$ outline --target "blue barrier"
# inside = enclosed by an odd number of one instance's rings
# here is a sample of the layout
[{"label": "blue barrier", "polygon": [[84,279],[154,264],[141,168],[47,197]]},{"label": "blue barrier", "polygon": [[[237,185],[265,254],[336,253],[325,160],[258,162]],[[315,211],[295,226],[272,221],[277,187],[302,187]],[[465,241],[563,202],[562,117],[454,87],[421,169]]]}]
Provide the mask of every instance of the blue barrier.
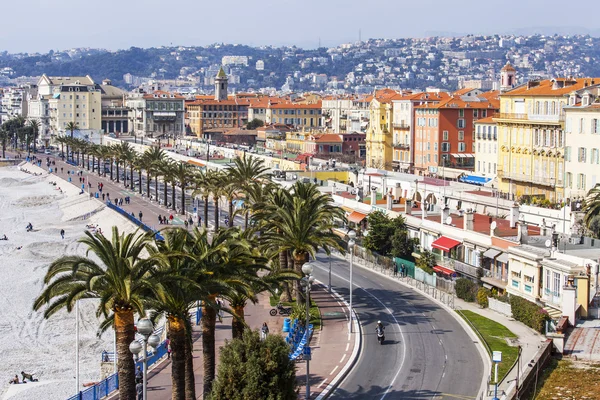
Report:
[{"label": "blue barrier", "polygon": [[[118,374],[112,374],[104,380],[91,387],[90,387],[67,399],[68,400],[98,400],[107,396],[119,388],[118,378]],[[152,355],[148,357],[148,367],[149,367],[158,362],[167,354],[166,341],[163,341]],[[142,360],[135,363],[136,368],[138,367],[143,368]]]},{"label": "blue barrier", "polygon": [[70,165],[77,166],[79,165],[74,161],[67,160],[66,163]]},{"label": "blue barrier", "polygon": [[111,202],[107,200],[106,204],[109,208],[116,211],[127,218],[131,221],[137,225],[146,232],[153,232],[155,235],[155,239],[160,240],[164,240],[164,237],[157,231],[151,227],[145,224],[133,215],[129,213],[123,209],[115,205]]}]

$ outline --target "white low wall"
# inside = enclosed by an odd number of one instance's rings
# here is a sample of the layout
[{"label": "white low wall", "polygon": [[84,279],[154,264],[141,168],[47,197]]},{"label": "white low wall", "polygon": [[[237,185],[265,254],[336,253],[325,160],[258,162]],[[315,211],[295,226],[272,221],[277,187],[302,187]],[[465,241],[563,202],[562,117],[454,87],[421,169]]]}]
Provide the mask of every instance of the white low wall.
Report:
[{"label": "white low wall", "polygon": [[509,303],[505,303],[493,298],[488,298],[488,304],[489,304],[488,308],[499,313],[504,315],[510,318],[512,318],[512,313],[511,306]]}]

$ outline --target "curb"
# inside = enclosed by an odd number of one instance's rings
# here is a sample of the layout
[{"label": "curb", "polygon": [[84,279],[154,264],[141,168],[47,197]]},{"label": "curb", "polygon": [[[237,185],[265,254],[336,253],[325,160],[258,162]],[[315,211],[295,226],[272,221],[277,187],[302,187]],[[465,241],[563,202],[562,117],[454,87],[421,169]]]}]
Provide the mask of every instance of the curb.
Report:
[{"label": "curb", "polygon": [[[444,308],[463,328],[465,330],[472,340],[477,342],[477,348],[483,361],[486,366],[486,371],[491,371],[492,365],[490,358],[487,354],[487,351],[478,336],[466,322],[465,320],[458,315],[455,311],[445,304],[436,299],[430,295],[419,290],[399,280],[394,279],[387,275],[354,262],[354,265],[362,269],[367,270],[384,277],[389,280],[397,283],[418,293]],[[477,395],[477,399],[482,398],[487,398],[488,377],[490,373],[489,372],[483,376],[481,385]],[[332,254],[339,259],[346,260],[345,258],[339,255]]]},{"label": "curb", "polygon": [[[357,362],[359,357],[362,346],[362,328],[359,322],[358,316],[355,311],[351,311],[353,317],[353,321],[355,340],[353,351],[345,365],[335,377],[327,386],[315,400],[323,400],[330,396],[343,381]],[[341,300],[348,309],[350,311],[349,305],[347,301],[333,289],[331,289],[331,294]],[[323,285],[324,284],[315,279],[315,282],[318,282]]]}]

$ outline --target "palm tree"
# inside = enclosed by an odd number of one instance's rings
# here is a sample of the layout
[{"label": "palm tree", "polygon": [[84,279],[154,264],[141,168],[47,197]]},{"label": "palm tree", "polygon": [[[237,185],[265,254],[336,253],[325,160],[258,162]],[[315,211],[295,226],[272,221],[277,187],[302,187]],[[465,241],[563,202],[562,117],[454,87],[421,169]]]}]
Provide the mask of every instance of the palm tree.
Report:
[{"label": "palm tree", "polygon": [[163,204],[166,206],[168,203],[168,183],[174,184],[173,165],[174,161],[168,158],[161,162],[158,166],[158,173],[162,176],[163,182]]},{"label": "palm tree", "polygon": [[219,202],[223,194],[224,184],[227,178],[224,172],[220,171],[212,171],[210,175],[207,183],[213,198],[214,206],[214,230],[216,233],[219,228]]},{"label": "palm tree", "polygon": [[[150,259],[156,266],[152,278],[155,283],[151,288],[151,294],[147,305],[157,313],[165,313],[167,320],[167,330],[172,352],[171,356],[172,368],[172,400],[196,399],[194,383],[193,362],[188,365],[187,360],[192,360],[191,347],[191,327],[189,319],[189,313],[193,305],[202,295],[202,286],[197,284],[205,279],[212,279],[210,275],[204,274],[203,270],[195,267],[194,258],[185,253],[192,243],[192,237],[187,230],[178,228],[163,231],[164,241],[156,241],[154,246],[149,247]],[[188,379],[192,379],[191,384],[185,385]]]},{"label": "palm tree", "polygon": [[[297,273],[301,273],[301,266],[308,261],[309,254],[314,257],[320,248],[324,249],[328,254],[332,248],[343,251],[339,237],[333,231],[335,219],[345,220],[344,211],[340,208],[334,205],[331,197],[320,192],[316,186],[310,183],[296,182],[290,190],[280,194],[284,200],[284,206],[274,203],[266,208],[266,212],[261,214],[263,226],[268,228],[261,238],[272,248],[277,248],[281,251],[290,251],[294,261],[294,269]],[[303,300],[301,288],[298,280],[295,288],[296,296],[298,303]]]},{"label": "palm tree", "polygon": [[[66,130],[70,131],[70,138],[73,139],[75,130],[79,130],[79,125],[78,127],[77,123],[72,121],[73,122],[68,122],[66,126],[65,127]],[[69,147],[67,144],[67,161],[68,159]]]},{"label": "palm tree", "polygon": [[596,216],[600,215],[600,184],[597,184],[587,193],[582,206],[582,210],[585,214],[584,218],[584,222],[588,228],[589,228],[592,221]]},{"label": "palm tree", "polygon": [[166,154],[163,150],[158,147],[152,147],[145,151],[144,156],[146,158],[145,162],[145,167],[147,174],[147,195],[150,199],[150,179],[151,175],[156,173],[155,178],[155,194],[157,198],[158,192],[158,170],[160,163],[166,159]]},{"label": "palm tree", "polygon": [[180,213],[185,216],[186,212],[185,202],[186,198],[185,191],[192,178],[192,167],[188,164],[181,162],[176,162],[172,171],[174,179],[175,179],[179,182],[181,190],[181,209]]},{"label": "palm tree", "polygon": [[30,125],[33,130],[33,149],[34,153],[37,153],[36,143],[39,132],[39,130],[41,126],[41,122],[39,120],[35,119],[29,119],[28,121],[29,127]]},{"label": "palm tree", "polygon": [[98,305],[96,313],[98,317],[103,316],[104,320],[100,327],[102,331],[112,324],[116,333],[119,387],[121,399],[132,400],[136,399],[134,362],[128,346],[135,339],[134,314],[144,315],[144,294],[150,285],[146,279],[152,265],[140,257],[152,235],[147,234],[141,235],[136,232],[128,234],[119,234],[118,227],[113,227],[111,241],[101,234],[93,234],[89,232],[79,241],[99,259],[100,264],[86,256],[67,255],[55,260],[49,267],[44,280],[45,288],[33,305],[34,310],[38,310],[45,306],[44,317],[48,318],[65,307],[70,313],[77,301],[83,299],[96,299]]},{"label": "palm tree", "polygon": [[199,170],[194,176],[192,180],[194,189],[192,196],[194,198],[198,196],[202,197],[204,205],[203,209],[204,215],[204,226],[206,230],[208,227],[208,215],[209,197],[211,193],[210,188],[210,177],[211,173],[205,169],[203,170]]},{"label": "palm tree", "polygon": [[[137,157],[137,153],[128,142],[121,142],[120,149],[121,157],[124,163],[125,170],[128,163],[130,171],[130,182],[129,184],[131,189],[134,190],[134,181],[133,177],[134,173],[134,167]],[[126,175],[126,170],[125,173]]]},{"label": "palm tree", "polygon": [[4,126],[0,126],[0,141],[2,148],[2,158],[5,158],[5,154],[7,143],[10,137],[9,131],[5,129]]}]

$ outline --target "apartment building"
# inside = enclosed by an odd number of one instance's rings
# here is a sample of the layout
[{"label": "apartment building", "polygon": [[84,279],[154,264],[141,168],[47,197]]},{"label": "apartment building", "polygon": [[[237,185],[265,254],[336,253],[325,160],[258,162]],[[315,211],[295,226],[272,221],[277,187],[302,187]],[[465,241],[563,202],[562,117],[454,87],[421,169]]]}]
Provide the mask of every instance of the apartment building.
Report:
[{"label": "apartment building", "polygon": [[364,96],[350,95],[341,97],[335,96],[329,96],[322,99],[322,106],[323,126],[329,131],[335,133],[366,132],[369,120],[369,105],[373,96]]},{"label": "apartment building", "polygon": [[600,80],[591,78],[557,78],[548,80],[529,82],[506,92],[501,95],[500,113],[494,119],[498,126],[498,173],[500,190],[518,197],[525,195],[539,195],[554,202],[565,197],[565,140],[564,129],[565,113],[564,108],[568,102],[570,93],[575,92],[592,85]]},{"label": "apartment building", "polygon": [[401,94],[391,89],[384,89],[376,92],[370,104],[370,111],[369,116],[370,120],[368,129],[366,135],[366,166],[379,169],[392,170],[393,150],[393,105],[392,101],[401,97]]},{"label": "apartment building", "polygon": [[475,173],[482,176],[492,178],[496,177],[497,171],[498,145],[497,124],[491,116],[475,121]]},{"label": "apartment building", "polygon": [[565,177],[565,197],[569,198],[578,197],[584,197],[590,189],[600,183],[600,102],[598,97],[600,93],[599,85],[595,85],[569,95],[568,105],[564,107],[565,115],[565,150],[564,155],[566,176]]},{"label": "apartment building", "polygon": [[134,135],[156,138],[175,138],[183,136],[185,132],[185,99],[183,96],[163,91],[155,91],[152,93],[145,93],[139,91],[128,96],[125,102],[129,110],[129,124]]},{"label": "apartment building", "polygon": [[101,128],[104,133],[111,133],[117,135],[129,133],[129,108],[125,106],[125,99],[127,95],[127,92],[117,87],[113,86],[111,80],[105,79],[99,87],[101,94]]}]

